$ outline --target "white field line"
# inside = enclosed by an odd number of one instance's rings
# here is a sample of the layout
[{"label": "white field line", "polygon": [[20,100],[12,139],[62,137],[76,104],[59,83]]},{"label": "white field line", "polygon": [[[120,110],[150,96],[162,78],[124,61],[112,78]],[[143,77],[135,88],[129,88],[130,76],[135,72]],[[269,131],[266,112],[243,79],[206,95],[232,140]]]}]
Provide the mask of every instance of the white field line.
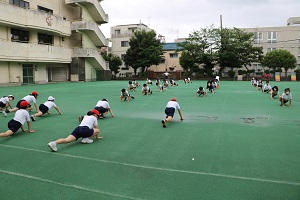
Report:
[{"label": "white field line", "polygon": [[49,183],[66,187],[78,189],[90,192],[99,193],[110,196],[117,197],[125,199],[139,200],[143,200],[139,198],[130,197],[122,195],[120,195],[112,193],[102,191],[98,190],[91,189],[75,185],[63,183],[58,182],[47,179],[37,177],[24,174],[18,173],[2,170],[0,168],[0,173],[8,174],[11,175],[26,178],[43,182],[45,182]]},{"label": "white field line", "polygon": [[292,182],[288,181],[272,180],[259,178],[255,178],[238,176],[212,173],[202,172],[193,171],[181,170],[164,168],[147,166],[134,164],[125,163],[112,161],[97,159],[78,156],[67,154],[61,154],[56,152],[44,151],[40,150],[21,147],[20,147],[9,145],[0,144],[0,146],[5,147],[19,149],[23,150],[32,151],[49,154],[54,154],[60,156],[85,160],[95,161],[98,162],[114,164],[132,167],[147,169],[163,171],[190,174],[202,175],[227,178],[233,179],[237,179],[251,181],[255,181],[269,183],[279,184],[296,186],[300,186],[300,182]]}]

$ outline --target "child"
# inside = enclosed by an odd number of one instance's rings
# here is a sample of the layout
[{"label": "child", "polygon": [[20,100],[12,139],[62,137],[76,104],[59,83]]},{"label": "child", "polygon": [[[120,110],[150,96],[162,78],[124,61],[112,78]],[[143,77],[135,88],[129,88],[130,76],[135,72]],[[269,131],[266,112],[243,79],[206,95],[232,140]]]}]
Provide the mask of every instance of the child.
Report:
[{"label": "child", "polygon": [[263,84],[263,83],[261,79],[259,79],[257,83],[257,90],[262,90]]},{"label": "child", "polygon": [[269,93],[272,89],[272,88],[269,83],[269,81],[266,81],[266,83],[263,88],[262,91],[262,93]]},{"label": "child", "polygon": [[169,86],[169,83],[167,79],[164,79],[163,82],[163,86],[166,91]]},{"label": "child", "polygon": [[36,102],[37,96],[38,98],[38,93],[35,91],[32,92],[32,93],[22,98],[17,104],[15,108],[9,110],[9,112],[14,112],[20,109],[20,103],[23,101],[27,101],[29,103],[27,110],[30,111],[33,109],[31,105],[29,104],[32,103],[33,102],[36,109],[36,112],[38,112],[38,110]]},{"label": "child", "polygon": [[124,97],[124,101],[128,100],[127,101],[129,102],[131,98],[134,99],[134,96],[131,96],[128,92],[128,91],[123,88],[121,91],[120,102],[121,102]]},{"label": "child", "polygon": [[140,86],[138,82],[135,80],[133,80],[132,83],[137,87],[139,87]]},{"label": "child", "polygon": [[26,131],[23,126],[27,120],[28,130],[28,132],[33,134],[34,130],[31,130],[30,117],[28,111],[25,109],[27,109],[29,105],[27,101],[23,101],[21,102],[20,103],[20,108],[15,114],[14,118],[9,121],[8,124],[8,129],[6,132],[0,133],[0,137],[6,137],[15,134],[18,130],[20,127],[22,130],[22,132],[26,132]]},{"label": "child", "polygon": [[200,86],[197,90],[196,93],[195,98],[197,95],[200,96],[206,97],[206,92],[204,88]]},{"label": "child", "polygon": [[208,91],[214,94],[214,87],[211,80],[208,80],[207,83],[206,91],[208,92]]},{"label": "child", "polygon": [[270,94],[272,100],[273,98],[274,100],[275,95],[276,97],[278,94],[280,99],[280,94],[279,90],[277,86],[276,86],[272,87]]},{"label": "child", "polygon": [[93,109],[94,110],[89,111],[82,121],[78,127],[74,129],[72,133],[66,138],[61,138],[55,141],[48,143],[48,147],[53,151],[56,152],[57,150],[57,144],[69,143],[74,141],[77,140],[82,137],[82,143],[89,144],[93,142],[94,141],[88,138],[94,136],[98,139],[102,139],[103,137],[98,136],[99,132],[100,132],[98,126],[97,118],[99,117],[99,113],[97,110]]},{"label": "child", "polygon": [[170,81],[171,86],[178,86],[178,84],[176,84],[176,83],[172,78]]},{"label": "child", "polygon": [[96,105],[94,109],[95,109],[100,113],[100,117],[98,118],[102,119],[107,118],[103,115],[107,114],[108,110],[113,118],[114,116],[114,115],[112,111],[108,102],[108,99],[101,99],[103,100],[99,100]]},{"label": "child", "polygon": [[156,82],[156,91],[160,90],[158,91],[162,92],[163,90],[163,86],[161,84],[159,79],[157,77]]},{"label": "child", "polygon": [[281,105],[279,105],[284,107],[287,102],[289,102],[289,105],[291,108],[292,104],[292,94],[290,92],[290,88],[286,88],[284,91],[284,92],[279,99],[279,100],[281,103]]},{"label": "child", "polygon": [[152,90],[146,85],[148,84],[143,84],[142,91],[142,95],[147,95],[148,97],[149,93],[152,94]]},{"label": "child", "polygon": [[169,102],[167,104],[165,109],[166,119],[162,120],[161,123],[162,121],[162,125],[165,129],[166,127],[166,123],[172,121],[172,120],[174,116],[174,114],[176,110],[177,109],[180,116],[180,120],[183,120],[182,113],[181,113],[179,104],[177,102],[176,98],[171,98]]},{"label": "child", "polygon": [[131,91],[135,91],[136,87],[132,82],[133,81],[129,81],[128,84],[128,90]]},{"label": "child", "polygon": [[[12,110],[12,107],[10,103],[10,101],[14,100],[14,96],[12,95],[7,95],[9,96],[4,96],[1,98],[0,99],[0,112],[1,110],[5,118],[7,116],[7,112],[9,112],[7,108],[10,107]],[[3,110],[4,109],[6,110]]]},{"label": "child", "polygon": [[52,113],[48,112],[53,106],[61,116],[62,114],[62,113],[59,108],[58,108],[54,102],[55,98],[51,96],[49,96],[47,101],[39,106],[39,112],[33,115],[31,115],[32,122],[33,121],[35,121],[35,117],[39,117],[46,113],[50,114]]},{"label": "child", "polygon": [[146,84],[151,84],[152,86],[152,81],[148,78],[147,77]]}]

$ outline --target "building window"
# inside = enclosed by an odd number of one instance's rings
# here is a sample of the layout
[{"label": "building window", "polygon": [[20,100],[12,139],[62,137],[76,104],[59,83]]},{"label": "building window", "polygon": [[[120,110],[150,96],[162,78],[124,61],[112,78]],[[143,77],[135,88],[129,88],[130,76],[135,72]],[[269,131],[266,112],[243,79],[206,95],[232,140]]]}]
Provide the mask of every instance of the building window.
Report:
[{"label": "building window", "polygon": [[170,58],[178,58],[178,54],[176,53],[170,53],[169,56],[170,54]]},{"label": "building window", "polygon": [[300,60],[300,48],[298,48],[298,60]]},{"label": "building window", "polygon": [[267,48],[267,53],[271,52],[272,51],[277,49],[275,48]]},{"label": "building window", "polygon": [[129,47],[129,42],[127,41],[121,41],[121,47]]},{"label": "building window", "polygon": [[263,33],[261,32],[255,32],[254,35],[254,42],[255,44],[259,44],[262,43],[263,39]]},{"label": "building window", "polygon": [[277,41],[277,32],[268,32],[268,36],[267,39],[268,43],[276,43]]},{"label": "building window", "polygon": [[256,73],[257,72],[258,72],[262,70],[262,65],[260,64],[254,64],[252,65]]},{"label": "building window", "polygon": [[115,34],[118,35],[122,32],[118,29],[119,30],[115,30]]},{"label": "building window", "polygon": [[51,35],[49,35],[38,33],[38,44],[51,45],[53,44],[53,36]]},{"label": "building window", "polygon": [[38,10],[41,11],[48,13],[49,13],[53,14],[53,10],[40,6],[38,6]]},{"label": "building window", "polygon": [[165,63],[165,59],[163,57],[160,61],[160,63]]},{"label": "building window", "polygon": [[28,43],[29,41],[29,32],[27,31],[15,29],[11,29],[11,41],[16,42],[21,42]]},{"label": "building window", "polygon": [[9,3],[23,8],[28,9],[29,9],[29,2],[21,0],[10,0]]}]

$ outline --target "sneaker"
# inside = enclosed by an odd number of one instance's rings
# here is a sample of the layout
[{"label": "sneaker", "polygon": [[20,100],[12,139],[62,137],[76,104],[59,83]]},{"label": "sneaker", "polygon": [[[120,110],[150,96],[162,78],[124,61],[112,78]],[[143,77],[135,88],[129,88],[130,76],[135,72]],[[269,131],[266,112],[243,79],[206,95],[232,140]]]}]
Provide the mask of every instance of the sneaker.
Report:
[{"label": "sneaker", "polygon": [[48,146],[52,151],[56,152],[57,151],[57,147],[55,142],[53,141],[49,143],[48,142]]},{"label": "sneaker", "polygon": [[160,121],[162,122],[162,125],[165,129],[166,127],[166,121],[164,120]]},{"label": "sneaker", "polygon": [[125,97],[124,100],[125,102],[127,99],[127,97]]},{"label": "sneaker", "polygon": [[83,116],[80,116],[78,117],[79,123],[81,123],[84,117]]},{"label": "sneaker", "polygon": [[93,143],[93,140],[92,140],[88,138],[82,138],[82,141],[81,142],[85,144],[88,144]]},{"label": "sneaker", "polygon": [[133,96],[130,97],[133,99],[135,99],[135,97]]},{"label": "sneaker", "polygon": [[106,117],[102,114],[104,113],[100,114],[99,119],[105,119]]},{"label": "sneaker", "polygon": [[2,111],[2,112],[5,118],[7,115],[8,114],[4,111]]},{"label": "sneaker", "polygon": [[35,121],[35,119],[34,115],[31,115],[31,120],[34,121]]}]

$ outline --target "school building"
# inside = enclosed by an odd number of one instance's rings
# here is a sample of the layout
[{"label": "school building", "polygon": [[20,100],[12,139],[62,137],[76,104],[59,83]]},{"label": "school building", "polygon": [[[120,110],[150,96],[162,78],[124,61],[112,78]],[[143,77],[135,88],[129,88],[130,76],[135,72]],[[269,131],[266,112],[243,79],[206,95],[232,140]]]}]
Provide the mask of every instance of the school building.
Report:
[{"label": "school building", "polygon": [[108,80],[112,77],[108,65],[101,55],[100,48],[108,46],[108,41],[99,28],[100,24],[108,23],[108,16],[101,6],[101,1],[97,0],[29,0],[25,1],[21,0],[0,0],[0,84],[15,84],[42,83],[65,81],[79,81]]}]

